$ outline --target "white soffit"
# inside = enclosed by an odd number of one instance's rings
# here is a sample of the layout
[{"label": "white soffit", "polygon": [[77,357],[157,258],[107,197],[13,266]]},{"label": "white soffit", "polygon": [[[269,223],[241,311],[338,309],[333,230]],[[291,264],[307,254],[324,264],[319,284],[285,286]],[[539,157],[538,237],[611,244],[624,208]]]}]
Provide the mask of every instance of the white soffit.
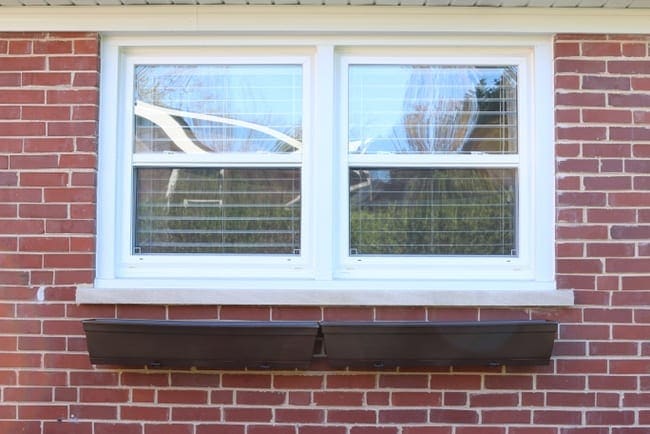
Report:
[{"label": "white soffit", "polygon": [[[650,30],[650,0],[0,0],[0,32],[17,31],[77,31],[141,34],[164,33],[185,34],[229,32],[258,34],[266,32],[313,34],[344,34],[357,35],[378,33],[399,35],[420,34],[472,34],[495,33],[503,34],[605,33],[618,34],[647,34]],[[28,3],[32,6],[16,6],[18,2]],[[46,1],[59,6],[47,6]],[[448,6],[461,3],[466,6]],[[118,2],[131,4],[126,7]],[[103,2],[100,6],[91,2]],[[554,7],[555,3],[565,7]]]},{"label": "white soffit", "polygon": [[650,0],[0,0],[0,6],[101,6],[130,5],[330,5],[334,6],[347,5],[431,6],[440,7],[512,7],[535,8],[597,8],[620,9],[650,9]]}]

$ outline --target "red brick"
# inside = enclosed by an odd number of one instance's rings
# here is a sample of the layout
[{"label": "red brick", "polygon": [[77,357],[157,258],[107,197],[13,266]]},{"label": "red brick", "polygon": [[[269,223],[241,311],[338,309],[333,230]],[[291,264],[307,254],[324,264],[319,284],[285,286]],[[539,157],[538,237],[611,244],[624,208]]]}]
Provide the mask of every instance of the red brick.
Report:
[{"label": "red brick", "polygon": [[96,105],[98,102],[98,91],[95,89],[67,89],[63,90],[48,90],[46,94],[48,105],[59,104],[89,104]]},{"label": "red brick", "polygon": [[288,408],[279,408],[275,410],[275,422],[280,423],[288,423],[301,424],[314,423],[312,424],[323,423],[325,420],[325,410]]},{"label": "red brick", "polygon": [[222,306],[220,309],[220,319],[225,320],[254,320],[267,321],[271,319],[270,315],[271,313],[270,309],[266,307],[248,306]]},{"label": "red brick", "polygon": [[594,425],[633,425],[635,422],[635,411],[629,411],[620,410],[612,411],[606,411],[601,410],[597,411],[586,411],[586,423]]},{"label": "red brick", "polygon": [[607,373],[607,360],[587,360],[580,358],[581,359],[556,360],[556,370],[558,374],[603,374]]},{"label": "red brick", "polygon": [[[56,138],[44,137],[42,138],[26,138],[24,141],[24,152],[28,153],[55,152],[70,152],[74,150],[74,141],[70,138]],[[58,165],[58,158],[57,163]]]},{"label": "red brick", "polygon": [[376,412],[372,410],[338,410],[330,409],[327,413],[327,422],[330,423],[364,424],[373,424],[377,423],[376,418]]},{"label": "red brick", "polygon": [[576,109],[556,109],[555,116],[556,122],[561,123],[579,123],[581,120],[580,114],[580,110]]},{"label": "red brick", "polygon": [[369,426],[367,427],[352,427],[350,430],[350,434],[398,434],[398,427],[380,427],[376,426],[376,427]]},{"label": "red brick", "polygon": [[18,406],[18,418],[24,420],[50,420],[63,419],[67,418],[68,410],[67,406],[54,404],[48,405],[30,405]]},{"label": "red brick", "polygon": [[587,256],[592,257],[631,257],[635,255],[635,248],[634,244],[608,243],[591,243],[587,245]]},{"label": "red brick", "polygon": [[66,218],[68,215],[68,207],[63,204],[58,205],[50,204],[21,204],[19,207],[19,216],[22,218],[36,218],[34,219],[43,218],[51,219]]},{"label": "red brick", "polygon": [[[650,68],[650,60],[608,60],[607,63],[607,72],[616,74],[631,75],[637,74],[646,75]],[[603,72],[602,70],[597,72]]]},{"label": "red brick", "polygon": [[419,307],[377,307],[375,310],[375,320],[392,321],[421,321],[426,320],[426,309]]},{"label": "red brick", "polygon": [[558,173],[569,173],[573,174],[582,172],[589,173],[595,173],[599,172],[599,164],[598,160],[594,159],[564,159],[558,161],[557,165]]},{"label": "red brick", "polygon": [[637,259],[633,258],[629,258],[621,259],[612,258],[606,260],[606,271],[609,273],[643,273],[647,272],[650,268],[650,259],[644,258]]},{"label": "red brick", "polygon": [[557,272],[565,274],[588,274],[592,273],[597,274],[602,272],[603,266],[601,260],[595,259],[560,259],[556,261],[557,267]]},{"label": "red brick", "polygon": [[175,424],[167,423],[165,424],[145,424],[144,429],[144,434],[193,434],[194,430],[193,425],[189,424]]},{"label": "red brick", "polygon": [[381,424],[413,424],[426,423],[428,420],[427,410],[421,409],[414,409],[402,410],[389,409],[385,410],[380,410],[378,416],[378,422]]},{"label": "red brick", "polygon": [[612,206],[629,207],[633,207],[650,206],[650,193],[631,193],[615,192],[609,194],[608,197],[609,205]]},{"label": "red brick", "polygon": [[[603,140],[607,138],[607,127],[584,126],[564,127],[556,127],[556,132],[558,140],[581,140],[586,141],[599,140]],[[620,137],[617,134],[611,133],[611,138],[613,139],[626,140],[628,136]],[[610,128],[610,131],[618,129],[615,128]],[[619,129],[629,130],[629,128],[621,128]]]},{"label": "red brick", "polygon": [[246,408],[227,408],[224,409],[224,420],[228,422],[271,422],[273,415],[271,408],[256,408],[252,407]]},{"label": "red brick", "polygon": [[[246,425],[237,425],[220,423],[218,424],[203,424],[197,425],[196,434],[214,434],[218,432],[220,434],[245,434]],[[330,434],[340,434],[334,431]],[[314,432],[314,434],[318,434],[318,432]]]},{"label": "red brick", "polygon": [[554,45],[554,54],[556,58],[567,57],[575,57],[580,55],[580,44],[577,42],[556,42]]},{"label": "red brick", "polygon": [[63,172],[21,172],[20,177],[20,186],[65,186],[68,181],[68,174]]},{"label": "red brick", "polygon": [[43,106],[24,106],[22,109],[22,120],[33,120],[52,121],[71,120],[71,113],[70,108],[66,106],[45,105]]},{"label": "red brick", "polygon": [[89,71],[81,72],[78,71],[74,73],[72,85],[79,87],[97,87],[99,83],[99,74],[93,71]]},{"label": "red brick", "polygon": [[363,393],[359,392],[328,391],[327,391],[322,392],[314,392],[313,397],[315,404],[321,406],[339,407],[344,406],[348,407],[353,406],[362,406],[364,397]]},{"label": "red brick", "polygon": [[[615,77],[593,76],[586,75],[582,79],[582,88],[590,90],[630,90],[631,86],[631,81],[629,77]],[[614,119],[613,122],[617,122]]]},{"label": "red brick", "polygon": [[299,434],[344,434],[347,432],[347,428],[343,426],[327,425],[304,425],[304,426],[298,426]]},{"label": "red brick", "polygon": [[620,57],[622,53],[621,42],[607,42],[599,41],[597,42],[585,42],[581,44],[582,48],[582,55],[589,57]]},{"label": "red brick", "polygon": [[483,392],[479,394],[470,394],[470,407],[516,407],[519,403],[519,396],[515,393],[487,393]]},{"label": "red brick", "polygon": [[586,381],[586,377],[581,375],[539,375],[537,381],[537,386],[538,390],[580,390],[584,389]]},{"label": "red brick", "polygon": [[632,209],[587,209],[587,221],[590,223],[632,223],[636,221],[636,210]]},{"label": "red brick", "polygon": [[640,173],[646,176],[650,171],[650,160],[644,160],[637,159],[633,160],[629,160],[625,161],[625,170],[629,172]]},{"label": "red brick", "polygon": [[[277,389],[290,389],[294,390],[307,389],[321,389],[324,382],[324,377],[320,375],[274,375],[273,380],[273,387]],[[330,378],[328,375],[328,388],[335,387],[330,384]],[[353,376],[350,378],[354,378],[358,376]]]},{"label": "red brick", "polygon": [[23,434],[40,433],[41,431],[41,421],[14,421],[0,420],[0,432],[7,433]]},{"label": "red brick", "polygon": [[108,423],[94,422],[94,434],[142,434],[142,425],[137,423]]},{"label": "red brick", "polygon": [[0,106],[0,119],[5,120],[16,120],[21,118],[21,106]]},{"label": "red brick", "polygon": [[119,406],[119,419],[124,420],[151,421],[168,421],[170,414],[170,409],[166,407],[158,406],[153,407],[151,406],[125,405]]},{"label": "red brick", "polygon": [[358,321],[371,320],[374,318],[373,309],[369,308],[358,308],[336,307],[326,307],[323,311],[323,319],[331,321],[338,320]]},{"label": "red brick", "polygon": [[34,41],[33,48],[33,52],[36,54],[55,54],[72,53],[72,41],[58,40],[38,40]]},{"label": "red brick", "polygon": [[456,434],[506,434],[506,427],[491,427],[483,426],[479,427],[473,426],[464,427],[460,426],[456,428]]},{"label": "red brick", "polygon": [[271,388],[271,375],[261,374],[224,374],[222,377],[222,383],[223,387],[232,388],[254,388],[258,389],[263,388]]},{"label": "red brick", "polygon": [[606,71],[607,63],[601,60],[568,59],[559,59],[555,61],[556,73],[564,73],[568,72],[579,73],[601,73]]},{"label": "red brick", "polygon": [[49,122],[47,128],[47,134],[50,136],[94,136],[97,131],[97,126],[95,122],[81,121],[72,121],[68,122]]},{"label": "red brick", "polygon": [[477,390],[481,388],[481,377],[478,375],[471,375],[467,374],[459,375],[433,374],[431,377],[430,388],[436,390]]},{"label": "red brick", "polygon": [[344,375],[338,374],[329,374],[327,377],[327,389],[371,389],[376,387],[377,376],[374,375],[362,374]]},{"label": "red brick", "polygon": [[650,128],[642,127],[610,127],[609,130],[610,139],[613,140],[640,141],[646,141],[650,140]]},{"label": "red brick", "polygon": [[93,388],[82,388],[80,391],[80,401],[84,402],[103,403],[124,403],[129,401],[129,391],[124,389]]},{"label": "red brick", "polygon": [[569,411],[565,409],[563,410],[542,410],[534,411],[533,416],[533,423],[540,425],[577,425],[581,423],[582,415],[580,411]]},{"label": "red brick", "polygon": [[556,427],[528,427],[509,427],[509,434],[556,434]]},{"label": "red brick", "polygon": [[72,430],[75,434],[93,434],[93,424],[90,422],[82,422],[75,420],[73,421],[63,420],[61,421],[56,421],[52,422],[48,421],[44,421],[43,426],[43,434],[70,434]]},{"label": "red brick", "polygon": [[16,72],[2,72],[0,75],[0,86],[5,87],[19,87],[21,83],[21,74]]},{"label": "red brick", "polygon": [[99,54],[99,44],[98,40],[93,38],[94,39],[80,39],[74,41],[74,54],[92,54],[96,55]]},{"label": "red brick", "polygon": [[[46,57],[42,56],[3,56],[0,65],[0,71],[40,71],[45,70],[46,64]],[[17,54],[16,52],[11,54]],[[4,97],[4,90],[3,95]]]},{"label": "red brick", "polygon": [[402,375],[382,374],[379,378],[379,387],[386,387],[404,389],[412,389],[429,388],[429,381],[427,375],[418,375],[412,374],[408,375],[400,374]]},{"label": "red brick", "polygon": [[650,238],[650,225],[644,225],[630,226],[627,225],[623,226],[612,226],[611,231],[611,235],[613,239],[630,239],[628,240],[646,239]]},{"label": "red brick", "polygon": [[296,427],[293,425],[250,425],[247,430],[247,434],[296,434]]},{"label": "red brick", "polygon": [[[401,428],[403,434],[451,434],[452,427],[436,426],[405,426]],[[299,434],[303,434],[302,432]]]},{"label": "red brick", "polygon": [[40,136],[45,134],[45,123],[41,122],[12,121],[11,121],[0,122],[0,136]]},{"label": "red brick", "polygon": [[479,415],[477,411],[470,410],[450,409],[430,409],[430,422],[438,424],[477,424],[479,421]]},{"label": "red brick", "polygon": [[581,148],[579,143],[572,142],[574,143],[556,143],[556,157],[568,158],[579,157]]},{"label": "red brick", "polygon": [[557,210],[557,221],[564,223],[580,223],[584,222],[584,208],[564,208]]},{"label": "red brick", "polygon": [[51,387],[5,387],[3,391],[3,402],[47,402],[52,401],[53,395],[53,391]]},{"label": "red brick", "polygon": [[68,72],[24,72],[21,74],[22,78],[22,86],[63,86],[70,85],[72,80],[71,74]]},{"label": "red brick", "polygon": [[391,404],[396,407],[419,407],[423,406],[432,407],[439,407],[442,403],[442,392],[393,392],[391,398]]},{"label": "red brick", "polygon": [[623,160],[617,159],[604,159],[600,161],[600,172],[604,173],[613,172],[623,172]]},{"label": "red brick", "polygon": [[87,56],[74,55],[70,56],[48,56],[48,65],[51,70],[62,71],[85,71],[89,70],[94,71],[98,70],[98,58],[95,56]]},{"label": "red brick", "polygon": [[516,410],[484,410],[481,412],[482,418],[482,423],[487,424],[511,425],[518,424],[530,424],[532,419],[532,411],[528,410]]},{"label": "red brick", "polygon": [[243,405],[263,405],[276,406],[285,403],[287,397],[286,393],[271,391],[236,391],[236,404]]},{"label": "red brick", "polygon": [[10,167],[14,169],[49,169],[58,168],[58,155],[10,155]]},{"label": "red brick", "polygon": [[639,290],[643,291],[646,290],[650,290],[650,276],[623,276],[622,279],[621,288],[619,289],[626,290]]},{"label": "red brick", "polygon": [[221,416],[221,411],[219,408],[201,407],[196,407],[180,407],[172,408],[172,415],[171,417],[172,421],[219,421]]},{"label": "red brick", "polygon": [[623,375],[625,374],[629,375],[634,374],[644,375],[648,373],[650,369],[650,359],[622,360],[613,359],[609,361],[610,365],[610,372],[613,374]]}]

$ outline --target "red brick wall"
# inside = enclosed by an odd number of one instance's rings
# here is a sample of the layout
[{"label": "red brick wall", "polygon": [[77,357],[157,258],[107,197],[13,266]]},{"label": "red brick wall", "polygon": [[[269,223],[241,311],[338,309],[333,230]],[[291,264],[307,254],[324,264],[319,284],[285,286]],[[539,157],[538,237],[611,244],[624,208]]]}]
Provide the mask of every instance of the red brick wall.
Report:
[{"label": "red brick wall", "polygon": [[[0,34],[0,433],[41,434],[632,434],[650,433],[650,106],[650,71],[649,38],[561,35],[556,40],[558,287],[576,289],[576,307],[567,309],[321,308],[209,306],[205,307],[79,306],[74,303],[75,284],[92,282],[94,240],[98,41],[95,34]],[[118,316],[123,318],[308,320],[335,319],[415,319],[422,320],[551,318],[561,323],[552,364],[542,367],[353,372],[334,371],[318,363],[306,372],[266,372],[135,370],[90,367],[79,319]]]}]

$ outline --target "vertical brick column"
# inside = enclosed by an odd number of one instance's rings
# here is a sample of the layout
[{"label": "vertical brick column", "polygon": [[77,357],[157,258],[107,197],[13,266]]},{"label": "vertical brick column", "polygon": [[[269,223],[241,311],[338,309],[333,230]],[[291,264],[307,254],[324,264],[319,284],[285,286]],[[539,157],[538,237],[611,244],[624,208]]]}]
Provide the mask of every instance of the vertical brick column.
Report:
[{"label": "vertical brick column", "polygon": [[0,433],[43,433],[65,432],[85,434],[89,425],[82,423],[73,428],[64,427],[57,421],[70,419],[75,410],[67,404],[78,400],[78,390],[71,386],[68,369],[89,368],[78,315],[74,303],[75,285],[92,282],[94,262],[97,107],[98,99],[98,35],[87,33],[0,33],[0,394]]},{"label": "vertical brick column", "polygon": [[94,34],[30,34],[0,33],[0,170],[0,284],[33,287],[53,285],[71,285],[92,282],[94,261],[96,139],[98,92],[98,37]]},{"label": "vertical brick column", "polygon": [[603,292],[578,292],[579,301],[592,302],[601,305],[613,304],[613,306],[650,300],[650,265],[650,57],[648,51],[649,38],[641,36],[587,36],[559,35],[556,44],[556,79],[558,247],[557,276],[562,287]]},{"label": "vertical brick column", "polygon": [[586,390],[595,392],[597,407],[584,412],[584,425],[626,426],[631,428],[612,428],[612,432],[645,432],[650,421],[648,388],[650,367],[650,172],[650,57],[648,36],[558,35],[556,41],[557,224],[557,268],[559,287],[576,288],[576,318],[561,325],[560,337],[569,352],[564,359],[558,361],[558,370],[582,376]]}]

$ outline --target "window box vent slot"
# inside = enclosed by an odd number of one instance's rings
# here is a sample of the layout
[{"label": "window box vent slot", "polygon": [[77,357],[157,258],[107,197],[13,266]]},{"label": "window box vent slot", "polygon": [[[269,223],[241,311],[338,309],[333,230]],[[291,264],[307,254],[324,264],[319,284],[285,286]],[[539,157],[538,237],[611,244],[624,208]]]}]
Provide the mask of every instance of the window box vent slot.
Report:
[{"label": "window box vent slot", "polygon": [[178,321],[156,320],[91,319],[83,321],[91,363],[127,366],[220,368],[225,369],[307,369],[311,361],[319,328],[318,322],[262,322],[240,321]]},{"label": "window box vent slot", "polygon": [[452,322],[447,323],[415,322],[343,322],[330,321],[321,323],[328,363],[334,368],[380,368],[466,365],[483,366],[514,365],[541,365],[549,363],[557,330],[557,323],[544,321]]}]

